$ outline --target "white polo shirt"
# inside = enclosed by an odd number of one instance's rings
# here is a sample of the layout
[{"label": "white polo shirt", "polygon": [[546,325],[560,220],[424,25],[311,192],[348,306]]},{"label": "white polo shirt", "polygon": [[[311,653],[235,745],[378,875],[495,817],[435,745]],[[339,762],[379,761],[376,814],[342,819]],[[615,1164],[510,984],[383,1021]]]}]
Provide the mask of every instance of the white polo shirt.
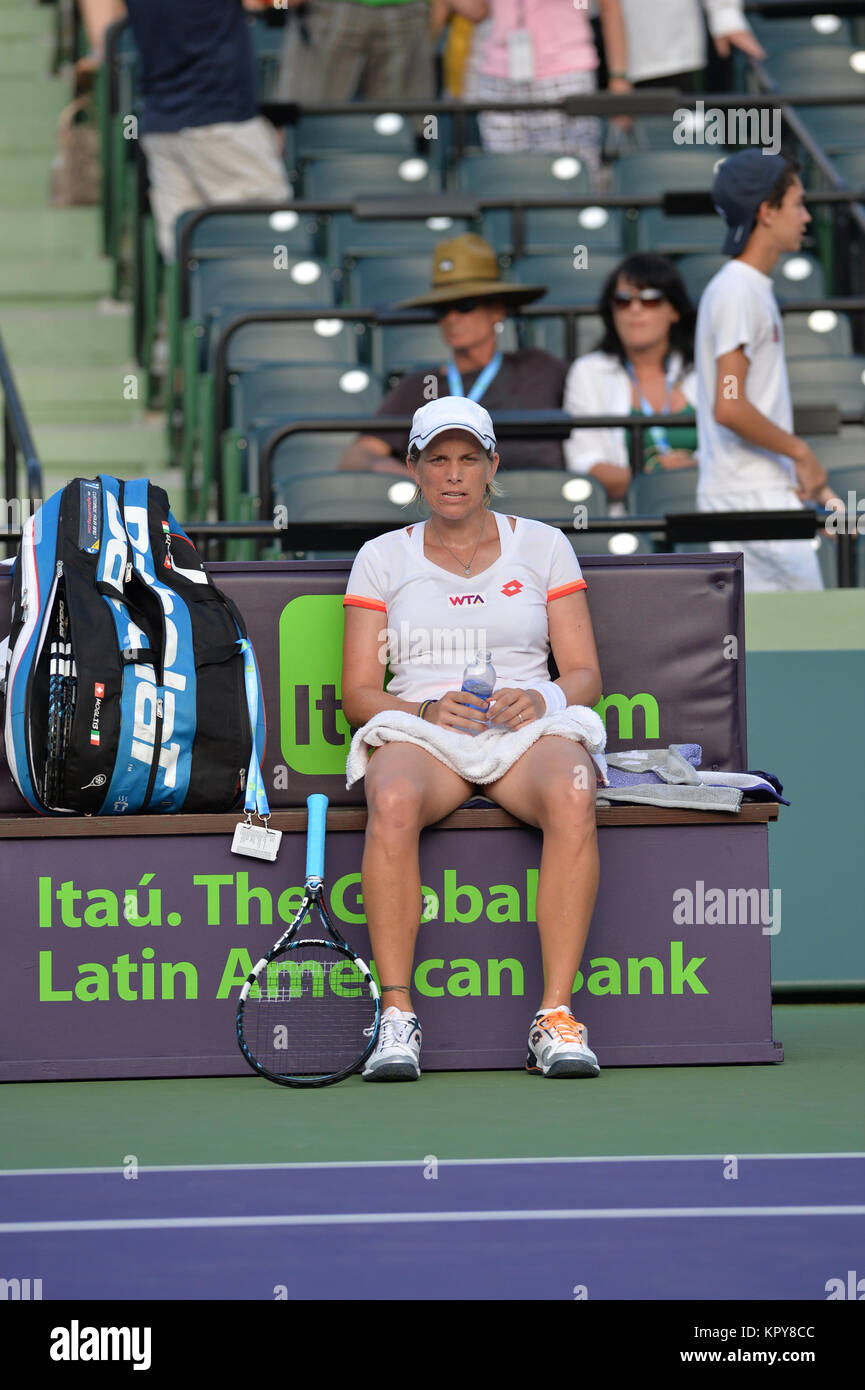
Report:
[{"label": "white polo shirt", "polygon": [[375,538],[359,550],[350,574],[343,604],[371,609],[382,613],[382,639],[387,641],[391,673],[388,693],[412,703],[460,689],[464,667],[482,650],[490,651],[497,677],[496,686],[529,689],[550,679],[547,604],[557,598],[587,588],[576,555],[563,532],[538,521],[517,517],[514,531],[505,515],[495,512],[502,554],[483,572],[465,577],[446,571],[425,557],[424,548],[425,522]]},{"label": "white polo shirt", "polygon": [[732,259],[713,277],[700,299],[696,326],[695,363],[698,380],[697,406],[699,470],[698,498],[701,508],[714,511],[720,501],[732,507],[737,494],[779,489],[786,492],[795,490],[795,470],[791,458],[753,445],[714,419],[718,358],[742,345],[749,362],[745,386],[746,398],[773,423],[792,434],[793,416],[785,358],[781,317],[770,278],[742,260]]}]

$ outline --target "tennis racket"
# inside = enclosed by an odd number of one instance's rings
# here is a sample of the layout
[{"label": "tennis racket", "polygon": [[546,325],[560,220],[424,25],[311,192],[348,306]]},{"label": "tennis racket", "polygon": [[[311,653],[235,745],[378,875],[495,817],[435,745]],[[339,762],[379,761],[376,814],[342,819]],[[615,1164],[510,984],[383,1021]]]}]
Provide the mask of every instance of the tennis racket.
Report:
[{"label": "tennis racket", "polygon": [[[287,930],[253,969],[241,989],[236,1015],[237,1039],[243,1056],[253,1069],[271,1081],[290,1086],[321,1086],[338,1082],[361,1068],[376,1044],[380,1021],[380,994],[368,968],[344,940],[327,911],[324,899],[324,849],[328,797],[317,794],[307,797],[308,815],[307,848],[304,900]],[[329,938],[299,938],[300,924],[314,906]]]},{"label": "tennis racket", "polygon": [[72,645],[69,639],[69,626],[63,597],[58,600],[49,652],[48,713],[42,799],[48,807],[57,807],[60,803],[65,762],[71,739],[72,722],[75,710],[77,686],[77,670],[72,654]]}]

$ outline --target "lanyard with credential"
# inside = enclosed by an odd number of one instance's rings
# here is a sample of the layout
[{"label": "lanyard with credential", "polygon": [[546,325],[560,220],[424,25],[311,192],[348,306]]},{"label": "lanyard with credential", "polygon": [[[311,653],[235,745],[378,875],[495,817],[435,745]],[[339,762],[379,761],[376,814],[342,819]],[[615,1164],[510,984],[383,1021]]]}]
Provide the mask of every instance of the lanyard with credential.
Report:
[{"label": "lanyard with credential", "polygon": [[[491,383],[501,368],[503,357],[501,352],[497,352],[492,359],[481,372],[468,393],[468,398],[476,402],[480,401]],[[464,397],[466,393],[464,389],[461,375],[453,363],[449,363],[447,373],[448,377],[449,393],[454,396]]]},{"label": "lanyard with credential", "polygon": [[[640,389],[637,376],[632,364],[630,362],[625,365],[628,374],[636,389],[642,413],[646,415],[662,414],[666,415],[670,413],[672,394],[675,378],[674,370],[671,366],[666,373],[666,398],[662,410],[657,412],[647,400]],[[651,426],[648,430],[658,452],[663,454],[669,452],[671,448],[666,429],[661,426]]]}]

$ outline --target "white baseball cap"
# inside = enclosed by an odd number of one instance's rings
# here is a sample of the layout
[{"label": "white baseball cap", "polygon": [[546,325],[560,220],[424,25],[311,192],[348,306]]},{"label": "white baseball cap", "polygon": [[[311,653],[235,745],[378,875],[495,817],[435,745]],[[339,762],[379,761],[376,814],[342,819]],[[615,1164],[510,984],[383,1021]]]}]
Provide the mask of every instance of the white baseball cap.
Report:
[{"label": "white baseball cap", "polygon": [[474,436],[488,453],[496,452],[496,439],[490,415],[480,404],[466,397],[454,396],[442,396],[425,404],[414,413],[408,447],[414,445],[422,452],[439,434],[452,430],[463,430]]}]

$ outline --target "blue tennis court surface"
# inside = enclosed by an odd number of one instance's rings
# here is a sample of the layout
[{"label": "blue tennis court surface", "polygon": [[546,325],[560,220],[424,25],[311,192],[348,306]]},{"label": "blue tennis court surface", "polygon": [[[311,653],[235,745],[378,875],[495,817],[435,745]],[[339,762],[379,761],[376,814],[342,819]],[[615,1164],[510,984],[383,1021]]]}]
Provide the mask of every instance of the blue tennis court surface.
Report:
[{"label": "blue tennis court surface", "polygon": [[865,1217],[865,1154],[515,1160],[453,1160],[386,1163],[141,1168],[133,1179],[121,1169],[16,1171],[0,1174],[0,1255],[3,1270],[25,1270],[42,1279],[43,1299],[273,1299],[278,1298],[463,1299],[826,1299],[826,1282],[861,1266]]}]

